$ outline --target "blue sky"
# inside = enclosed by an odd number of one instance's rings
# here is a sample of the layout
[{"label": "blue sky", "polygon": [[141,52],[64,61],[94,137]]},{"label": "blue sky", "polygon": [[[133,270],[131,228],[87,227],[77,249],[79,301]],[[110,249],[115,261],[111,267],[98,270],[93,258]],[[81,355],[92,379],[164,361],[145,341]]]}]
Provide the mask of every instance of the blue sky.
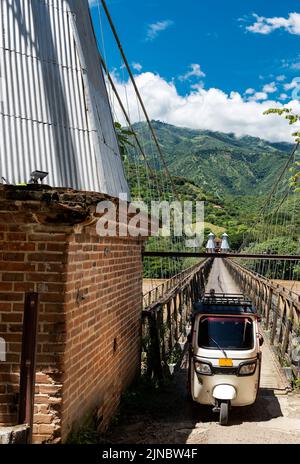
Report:
[{"label": "blue sky", "polygon": [[[165,83],[172,86],[171,90],[176,90],[177,108],[187,101],[183,98],[195,97],[197,91],[208,103],[209,97],[213,97],[211,89],[217,89],[229,98],[238,96],[231,92],[238,93],[245,104],[248,116],[250,108],[263,109],[267,103],[289,104],[292,99],[296,108],[298,103],[295,99],[297,84],[290,83],[300,75],[300,1],[290,0],[249,1],[233,0],[215,0],[210,2],[203,0],[159,0],[107,0],[108,5],[130,63],[134,66],[138,81],[145,94],[145,99],[151,101],[146,81],[157,84],[158,94]],[[121,60],[105,19],[103,15],[105,49],[109,68],[115,71],[116,79],[122,80],[122,75],[119,71]],[[167,115],[166,108],[162,108],[162,119],[179,125],[194,126],[188,116],[185,124],[182,114],[178,120]],[[239,136],[247,132],[253,135],[260,135],[259,131],[253,130],[247,125],[239,129],[239,124],[233,124],[233,129]],[[100,47],[102,43],[99,22],[98,9],[94,6],[92,13]],[[272,135],[266,130],[265,138],[290,138],[284,132]],[[224,126],[217,120],[216,130],[230,131],[230,120]],[[156,103],[152,117],[161,116]],[[199,128],[210,128],[202,124],[200,116]],[[231,111],[237,110],[237,103],[231,106]],[[278,123],[280,128],[284,131],[284,124]]]}]

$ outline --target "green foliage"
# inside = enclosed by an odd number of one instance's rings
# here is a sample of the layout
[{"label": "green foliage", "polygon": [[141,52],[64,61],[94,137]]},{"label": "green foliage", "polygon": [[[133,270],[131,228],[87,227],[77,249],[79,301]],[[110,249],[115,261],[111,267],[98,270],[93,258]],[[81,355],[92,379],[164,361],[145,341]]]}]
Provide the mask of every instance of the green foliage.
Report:
[{"label": "green foliage", "polygon": [[130,137],[134,137],[134,132],[131,131],[125,128],[123,128],[121,124],[117,122],[114,123],[114,124],[118,141],[121,154],[123,161],[127,161],[127,159],[129,147],[134,147],[133,143],[130,141]]},{"label": "green foliage", "polygon": [[176,345],[168,354],[167,359],[167,363],[170,364],[177,364],[180,359],[181,359],[182,355],[182,351],[180,347],[181,346]]},{"label": "green foliage", "polygon": [[300,378],[296,378],[295,380],[294,378],[293,384],[293,386],[292,384],[294,390],[299,391],[300,391]]},{"label": "green foliage", "polygon": [[[293,113],[291,109],[270,109],[264,112],[265,115],[272,114],[276,114],[280,116],[284,115],[284,118],[288,120],[290,126],[300,121],[300,115]],[[291,169],[294,174],[292,178],[291,176],[290,183],[291,187],[293,188],[295,192],[300,192],[300,163],[296,162],[294,167]],[[296,144],[300,144],[300,132],[296,130],[292,135],[295,139]]]},{"label": "green foliage", "polygon": [[[204,192],[214,196],[218,202],[224,201],[224,195],[258,195],[267,193],[271,187],[278,171],[285,163],[292,145],[287,143],[272,143],[253,137],[246,136],[238,138],[232,134],[227,134],[205,130],[194,130],[177,127],[157,121],[153,121],[153,125],[165,155],[166,161],[171,173],[176,176],[183,173],[186,179],[195,182],[197,186],[201,186]],[[133,126],[147,152],[151,153],[153,149],[147,135],[147,130],[144,123],[138,123]]]},{"label": "green foliage", "polygon": [[[204,249],[208,234],[211,230],[219,238],[224,231],[228,233],[231,247],[234,251],[239,249],[248,233],[256,222],[258,213],[280,170],[287,161],[292,145],[287,143],[270,143],[254,137],[236,137],[232,134],[224,134],[217,132],[193,130],[173,126],[156,121],[152,121],[171,172],[173,183],[181,201],[204,201],[205,211],[205,242],[200,251]],[[157,199],[174,201],[174,196],[170,187],[165,182],[164,172],[156,170],[157,166],[152,165],[152,174],[147,170],[143,161],[133,156],[132,146],[127,146],[126,173],[133,199],[143,199],[149,206],[152,199]],[[288,198],[284,210],[275,215],[270,211],[270,236],[278,235],[280,239],[275,248],[280,253],[284,252],[286,235],[296,244],[300,223],[300,203],[295,207]],[[145,260],[145,278],[168,278],[193,264],[195,260],[149,258]],[[147,242],[147,250],[181,250],[180,244],[170,238],[151,238]],[[150,145],[145,123],[134,124],[134,129],[147,153],[152,153],[154,148]],[[290,109],[270,110],[266,113],[276,113],[291,117]],[[294,181],[299,181],[299,163],[293,167]],[[262,253],[270,245],[266,243],[262,245]],[[296,265],[295,274],[300,272]]]},{"label": "green foliage", "polygon": [[293,175],[290,181],[290,185],[293,187],[295,192],[300,192],[300,162],[296,162],[295,164],[290,170],[293,174]]},{"label": "green foliage", "polygon": [[[261,254],[283,254],[290,255],[297,254],[299,246],[297,241],[290,237],[284,236],[278,236],[280,237],[273,238],[260,243],[252,243],[242,251],[246,253]],[[261,266],[261,262],[257,262],[252,260],[243,260],[243,264],[249,269],[255,270],[259,263],[262,270],[261,272],[268,278],[289,280],[293,274],[293,272],[297,272],[294,261],[282,261],[270,260],[265,266]]]},{"label": "green foliage", "polygon": [[90,425],[83,426],[76,430],[71,432],[66,442],[66,444],[95,444],[99,443],[99,435],[95,424],[88,424]]}]

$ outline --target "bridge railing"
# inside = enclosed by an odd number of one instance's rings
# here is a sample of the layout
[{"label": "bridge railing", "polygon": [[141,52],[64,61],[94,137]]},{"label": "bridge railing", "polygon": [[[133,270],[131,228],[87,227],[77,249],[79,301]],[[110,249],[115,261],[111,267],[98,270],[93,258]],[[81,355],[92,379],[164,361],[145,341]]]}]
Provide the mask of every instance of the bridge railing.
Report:
[{"label": "bridge railing", "polygon": [[208,278],[212,263],[212,259],[208,259],[176,276],[177,282],[170,290],[159,296],[157,301],[151,303],[142,313],[143,318],[142,333],[142,371],[150,378],[154,377],[155,379],[162,380],[166,372],[175,365],[186,342],[186,336],[188,332],[188,326],[192,308],[193,301],[201,297],[205,291],[205,287]]},{"label": "bridge railing", "polygon": [[[183,281],[183,279],[189,276],[196,270],[199,268],[199,262],[193,266],[188,268],[182,272],[176,275],[169,279],[167,279],[161,284],[156,286],[147,292],[143,296],[143,300],[144,308],[146,309],[165,295],[171,290],[176,287],[179,283]],[[204,261],[205,260],[201,260],[200,263]]]},{"label": "bridge railing", "polygon": [[242,290],[253,302],[262,318],[263,329],[269,334],[270,345],[273,345],[282,362],[292,366],[295,374],[299,375],[299,368],[293,360],[293,351],[295,348],[295,340],[299,339],[300,335],[300,296],[288,290],[273,283],[268,279],[250,271],[243,266],[229,259],[224,261],[227,267],[236,282]]}]

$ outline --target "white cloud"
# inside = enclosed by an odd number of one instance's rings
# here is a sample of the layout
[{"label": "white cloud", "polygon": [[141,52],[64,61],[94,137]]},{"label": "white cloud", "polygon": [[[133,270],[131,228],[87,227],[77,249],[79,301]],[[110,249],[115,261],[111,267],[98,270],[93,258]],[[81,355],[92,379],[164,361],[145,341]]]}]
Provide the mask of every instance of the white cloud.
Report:
[{"label": "white cloud", "polygon": [[245,28],[250,32],[267,35],[275,30],[283,28],[286,31],[291,34],[300,35],[300,14],[295,12],[289,13],[288,18],[280,17],[275,17],[269,18],[256,15],[258,14],[253,14],[256,20],[252,25]]},{"label": "white cloud", "polygon": [[251,95],[255,93],[255,89],[251,88],[248,88],[245,92],[246,95]]},{"label": "white cloud", "polygon": [[288,99],[288,95],[285,93],[281,93],[279,97],[279,100],[284,100]]},{"label": "white cloud", "polygon": [[191,87],[190,85],[191,89],[198,90],[204,88],[204,82],[202,81],[200,81],[196,83],[191,85]]},{"label": "white cloud", "polygon": [[201,66],[198,64],[192,64],[188,67],[191,69],[187,73],[181,76],[179,76],[179,79],[182,81],[188,80],[192,77],[204,77],[207,75],[201,70]]},{"label": "white cloud", "polygon": [[291,69],[295,70],[299,70],[300,68],[300,62],[296,62],[291,65]]},{"label": "white cloud", "polygon": [[299,86],[299,82],[298,84],[294,79],[292,82],[285,84],[284,85],[284,89],[287,91],[295,88]]},{"label": "white cloud", "polygon": [[[300,113],[300,101],[291,101],[285,104],[278,101],[268,99],[268,94],[262,95],[262,91],[255,94],[256,100],[244,100],[238,92],[231,92],[229,95],[217,88],[204,89],[200,87],[193,89],[185,96],[179,95],[174,82],[168,82],[158,75],[151,72],[145,72],[137,75],[136,82],[151,118],[179,126],[197,129],[206,129],[214,131],[233,132],[238,136],[249,135],[260,137],[272,141],[292,141],[291,132],[295,132],[296,128],[291,129],[286,120],[276,115],[263,116],[263,112],[270,108],[280,108],[285,107],[294,109],[295,112]],[[137,122],[140,118],[132,85],[128,82],[120,82],[114,77],[121,98],[125,101],[125,88],[130,104],[130,111],[132,122]],[[120,114],[119,119],[123,121]]]},{"label": "white cloud", "polygon": [[278,90],[276,86],[275,82],[270,82],[272,83],[266,84],[263,86],[263,92],[268,93],[273,93],[277,91]]},{"label": "white cloud", "polygon": [[132,65],[133,69],[134,69],[139,72],[141,71],[143,67],[142,66],[140,63],[133,62]]},{"label": "white cloud", "polygon": [[285,80],[286,78],[286,76],[284,75],[280,75],[276,77],[276,80],[279,82],[281,82]]},{"label": "white cloud", "polygon": [[148,25],[146,40],[148,41],[152,41],[153,40],[157,37],[159,33],[165,30],[174,24],[175,23],[171,20],[166,20],[162,21],[159,21],[155,23]]},{"label": "white cloud", "polygon": [[282,66],[280,67],[285,68],[286,68],[290,70],[299,70],[300,68],[300,55],[290,59],[283,59],[281,60]]},{"label": "white cloud", "polygon": [[265,92],[256,92],[253,96],[249,97],[248,101],[255,101],[266,100],[268,98],[268,94]]}]

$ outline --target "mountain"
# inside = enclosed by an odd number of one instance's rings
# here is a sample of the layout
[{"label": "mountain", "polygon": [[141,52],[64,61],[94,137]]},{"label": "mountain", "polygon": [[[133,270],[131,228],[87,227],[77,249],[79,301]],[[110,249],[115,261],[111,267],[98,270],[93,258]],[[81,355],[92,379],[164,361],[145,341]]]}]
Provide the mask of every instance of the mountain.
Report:
[{"label": "mountain", "polygon": [[[273,184],[277,174],[286,161],[293,146],[285,142],[279,143],[272,143],[252,136],[237,137],[231,133],[214,132],[207,130],[196,130],[174,126],[157,121],[152,121],[156,133],[171,173],[176,176],[181,175],[194,182],[205,191],[221,198],[225,195],[254,195],[266,194]],[[151,143],[145,123],[138,123],[132,126],[141,139],[146,152],[155,151]]]}]

